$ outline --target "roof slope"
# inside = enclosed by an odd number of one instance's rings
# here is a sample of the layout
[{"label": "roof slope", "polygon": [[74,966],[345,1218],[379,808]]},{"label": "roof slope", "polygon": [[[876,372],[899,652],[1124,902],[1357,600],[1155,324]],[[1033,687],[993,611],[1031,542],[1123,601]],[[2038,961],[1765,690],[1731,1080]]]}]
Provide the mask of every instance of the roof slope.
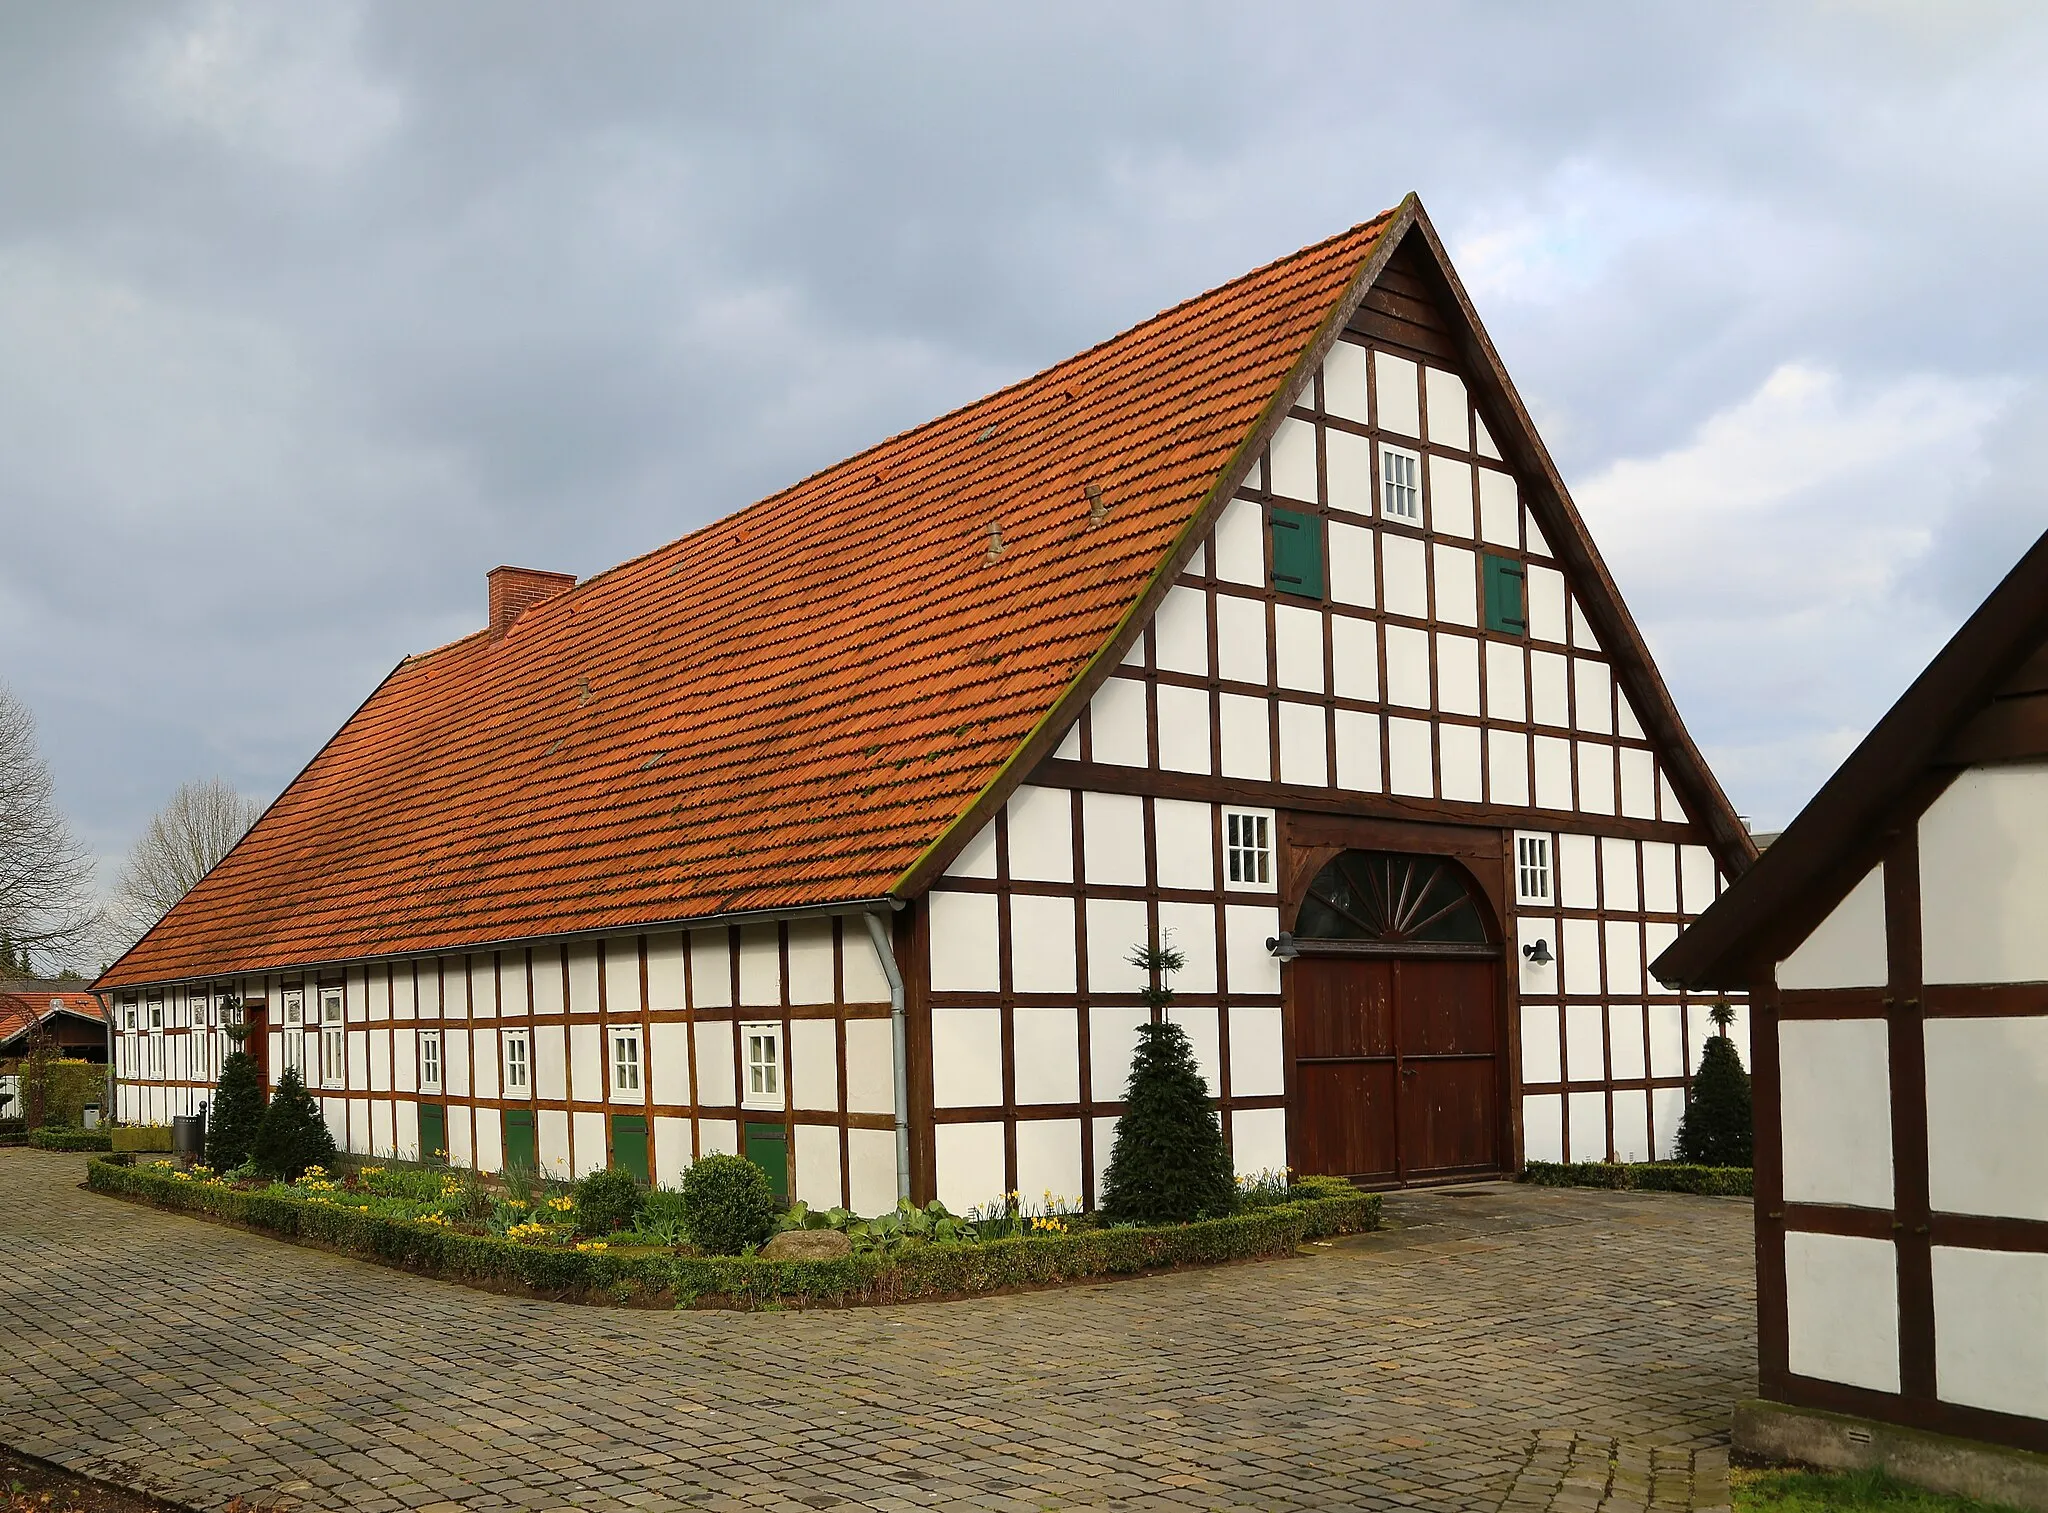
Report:
[{"label": "roof slope", "polygon": [[0,992],[0,1043],[6,1043],[23,1034],[33,1023],[45,1021],[60,1014],[67,1014],[83,1019],[104,1023],[105,1015],[97,999],[87,992],[68,989],[21,988],[17,990]]},{"label": "roof slope", "polygon": [[998,776],[1123,624],[1326,332],[1347,311],[1377,245],[1416,213],[1404,206],[1166,312],[1039,375],[889,441],[526,612],[501,636],[483,632],[400,664],[223,861],[97,984],[104,988],[752,911],[884,897]]},{"label": "roof slope", "polygon": [[1968,763],[2027,755],[2048,755],[2048,660],[2039,655],[2048,643],[2048,534],[2030,549],[1757,862],[1654,961],[1652,971],[1664,982],[1699,989],[1753,986],[1812,930],[1876,861],[1890,830],[1913,819]]}]

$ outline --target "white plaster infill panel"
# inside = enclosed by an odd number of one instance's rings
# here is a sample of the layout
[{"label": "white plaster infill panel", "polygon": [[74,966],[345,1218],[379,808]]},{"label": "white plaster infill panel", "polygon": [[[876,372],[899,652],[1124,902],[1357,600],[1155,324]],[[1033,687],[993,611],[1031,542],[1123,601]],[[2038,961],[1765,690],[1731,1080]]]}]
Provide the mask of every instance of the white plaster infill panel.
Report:
[{"label": "white plaster infill panel", "polygon": [[1935,1018],[1924,1022],[1930,1200],[1935,1211],[2048,1220],[2048,1174],[2040,1155],[2048,1146],[2048,1017]]},{"label": "white plaster infill panel", "polygon": [[2039,842],[2048,824],[2048,763],[2030,762],[1965,770],[1927,810],[1919,822],[1923,979],[1926,983],[1999,983],[2048,981],[2048,930],[2041,926],[2048,903],[2048,847]]},{"label": "white plaster infill panel", "polygon": [[1888,1030],[1883,1019],[1786,1020],[1779,1022],[1780,1098],[1785,1200],[1841,1204],[1888,1209],[1893,1200]]},{"label": "white plaster infill panel", "polygon": [[1883,868],[1881,864],[1865,876],[1806,939],[1778,966],[1777,981],[1781,989],[1822,989],[1883,987],[1888,977],[1887,941],[1885,932]]},{"label": "white plaster infill panel", "polygon": [[1938,1247],[1931,1250],[1937,1394],[1942,1401],[2038,1419],[2048,1417],[2048,1255]]},{"label": "white plaster infill panel", "polygon": [[1791,1231],[1784,1237],[1789,1370],[1798,1375],[1893,1393],[1899,1391],[1898,1316],[1895,1250],[1888,1240]]}]

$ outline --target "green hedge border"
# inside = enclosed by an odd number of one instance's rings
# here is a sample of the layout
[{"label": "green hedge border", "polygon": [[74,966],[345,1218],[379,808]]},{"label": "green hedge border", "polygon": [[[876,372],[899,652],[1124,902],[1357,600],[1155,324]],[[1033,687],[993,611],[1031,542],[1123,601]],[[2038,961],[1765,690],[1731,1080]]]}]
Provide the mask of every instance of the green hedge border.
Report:
[{"label": "green hedge border", "polygon": [[556,1298],[648,1306],[753,1308],[877,1304],[967,1296],[1187,1266],[1291,1255],[1306,1241],[1379,1228],[1379,1194],[1309,1197],[1226,1218],[1167,1228],[1089,1230],[1067,1235],[1036,1235],[979,1243],[931,1242],[892,1259],[871,1255],[823,1261],[613,1255],[546,1248],[365,1214],[336,1206],[180,1180],[160,1170],[95,1158],[86,1183],[94,1191],[212,1217],[374,1262],[494,1290],[522,1289]]},{"label": "green hedge border", "polygon": [[1607,1162],[1555,1163],[1528,1161],[1521,1180],[1536,1186],[1672,1192],[1700,1195],[1749,1197],[1753,1195],[1753,1170],[1747,1167],[1717,1167],[1671,1163],[1611,1163]]},{"label": "green hedge border", "polygon": [[108,1151],[111,1147],[110,1134],[104,1129],[89,1130],[67,1127],[43,1126],[28,1134],[26,1143],[33,1148],[49,1151],[71,1152],[88,1151]]}]

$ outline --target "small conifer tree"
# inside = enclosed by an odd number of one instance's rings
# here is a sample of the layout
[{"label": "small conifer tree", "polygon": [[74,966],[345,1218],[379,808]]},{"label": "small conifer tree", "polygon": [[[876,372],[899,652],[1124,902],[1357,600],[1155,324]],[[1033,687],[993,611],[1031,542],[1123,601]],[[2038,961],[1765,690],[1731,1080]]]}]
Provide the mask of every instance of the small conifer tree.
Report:
[{"label": "small conifer tree", "polygon": [[1147,972],[1150,983],[1141,995],[1157,1017],[1139,1028],[1125,1100],[1101,1194],[1101,1211],[1113,1222],[1181,1223],[1227,1214],[1236,1207],[1237,1193],[1229,1153],[1186,1031],[1163,1017],[1174,996],[1166,979],[1185,964],[1183,954],[1168,942],[1134,947],[1127,959]]},{"label": "small conifer tree", "polygon": [[223,1061],[219,1080],[208,1111],[206,1161],[217,1173],[235,1170],[248,1161],[255,1136],[266,1110],[262,1081],[254,1060],[241,1048],[250,1030],[240,1017],[240,1001],[232,996],[222,1003],[223,1028],[238,1048]]},{"label": "small conifer tree", "polygon": [[1708,1038],[1676,1141],[1680,1160],[1701,1165],[1747,1167],[1753,1164],[1752,1082],[1727,1031],[1735,1015],[1727,1003],[1717,1003],[1709,1013],[1718,1031]]},{"label": "small conifer tree", "polygon": [[337,1155],[337,1147],[313,1097],[308,1093],[296,1069],[287,1069],[282,1075],[271,1100],[258,1125],[251,1144],[250,1157],[259,1172],[284,1181],[295,1181],[310,1165],[329,1165]]}]

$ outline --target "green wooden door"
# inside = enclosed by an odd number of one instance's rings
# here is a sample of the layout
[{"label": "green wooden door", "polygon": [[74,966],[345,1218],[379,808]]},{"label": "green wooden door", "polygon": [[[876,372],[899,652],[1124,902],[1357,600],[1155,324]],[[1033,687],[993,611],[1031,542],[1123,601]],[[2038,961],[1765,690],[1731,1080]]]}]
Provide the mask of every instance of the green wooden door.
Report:
[{"label": "green wooden door", "polygon": [[744,1156],[764,1172],[778,1201],[787,1204],[789,1195],[788,1150],[787,1131],[784,1125],[749,1123],[745,1125]]},{"label": "green wooden door", "polygon": [[418,1155],[422,1162],[446,1161],[447,1146],[445,1106],[436,1104],[420,1104],[418,1112],[419,1140]]},{"label": "green wooden door", "polygon": [[630,1173],[645,1186],[650,1183],[646,1116],[637,1114],[613,1114],[611,1122],[612,1164]]},{"label": "green wooden door", "polygon": [[531,1172],[537,1169],[537,1144],[534,1112],[530,1109],[507,1109],[503,1116],[504,1146],[504,1163],[507,1171],[515,1169]]}]

